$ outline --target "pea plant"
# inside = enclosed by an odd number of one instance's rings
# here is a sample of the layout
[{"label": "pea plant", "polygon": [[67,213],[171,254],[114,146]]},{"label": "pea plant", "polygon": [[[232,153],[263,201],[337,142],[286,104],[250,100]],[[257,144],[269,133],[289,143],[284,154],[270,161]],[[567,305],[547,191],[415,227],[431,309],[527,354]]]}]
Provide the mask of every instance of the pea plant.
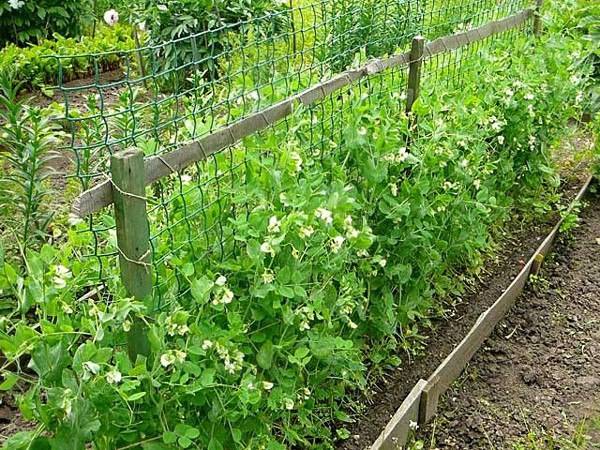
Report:
[{"label": "pea plant", "polygon": [[[73,224],[61,248],[45,246],[31,257],[28,271],[21,273],[5,261],[0,264],[0,289],[19,298],[19,310],[0,323],[0,348],[8,361],[1,367],[4,380],[0,389],[13,389],[24,418],[36,422],[37,428],[12,436],[7,448],[113,449],[140,448],[145,450],[332,448],[336,440],[350,437],[344,426],[362,408],[358,394],[367,392],[373,377],[401,363],[404,355],[417,352],[431,316],[439,311],[448,295],[461,295],[464,277],[476,272],[493,248],[504,222],[518,217],[531,218],[546,212],[558,181],[548,153],[574,109],[578,86],[568,82],[573,75],[567,57],[577,44],[550,40],[551,52],[544,52],[522,38],[483,54],[464,75],[460,87],[424,76],[422,94],[413,109],[420,132],[406,143],[410,132],[396,77],[385,73],[341,94],[346,106],[340,114],[334,100],[296,111],[292,118],[147,191],[171,199],[149,207],[156,285],[152,305],[130,299],[119,282],[117,270],[104,267],[105,285],[97,285],[99,261],[80,256],[95,245],[116,249],[111,226],[91,236],[85,223]],[[126,352],[126,333],[140,320],[147,324],[151,355],[131,361]],[[172,133],[193,133],[203,124],[191,119]],[[137,138],[136,145],[154,152],[161,139]],[[126,137],[131,125],[123,121],[109,125]]]}]

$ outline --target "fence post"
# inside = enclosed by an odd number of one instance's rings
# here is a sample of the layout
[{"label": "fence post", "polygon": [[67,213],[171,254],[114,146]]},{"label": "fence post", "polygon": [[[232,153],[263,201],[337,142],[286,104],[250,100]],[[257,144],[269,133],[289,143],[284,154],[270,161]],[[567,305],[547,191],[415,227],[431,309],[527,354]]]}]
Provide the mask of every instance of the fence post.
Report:
[{"label": "fence post", "polygon": [[[146,210],[144,156],[142,151],[135,149],[129,149],[111,155],[111,173],[116,225],[117,243],[119,250],[119,260],[121,279],[129,295],[140,301],[148,298],[152,292],[152,276],[150,268],[151,257],[148,219]],[[145,324],[141,321],[134,321],[128,334],[127,340],[129,356],[134,361],[138,355],[149,355],[149,343]]]},{"label": "fence post", "polygon": [[543,4],[543,0],[536,0],[536,5],[534,13],[533,32],[535,37],[540,37],[542,33],[543,24],[542,23],[542,12],[541,12]]},{"label": "fence post", "polygon": [[424,52],[425,38],[421,36],[415,36],[412,41],[412,45],[410,53],[410,59],[407,92],[407,98],[406,111],[407,113],[411,112],[413,106],[419,94],[421,73]]}]

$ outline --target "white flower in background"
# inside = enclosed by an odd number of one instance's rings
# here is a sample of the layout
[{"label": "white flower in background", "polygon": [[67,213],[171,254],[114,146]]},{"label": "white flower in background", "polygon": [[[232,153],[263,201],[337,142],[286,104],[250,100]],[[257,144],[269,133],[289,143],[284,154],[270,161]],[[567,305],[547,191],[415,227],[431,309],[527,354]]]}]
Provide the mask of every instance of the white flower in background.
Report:
[{"label": "white flower in background", "polygon": [[443,185],[444,189],[448,190],[453,188],[453,183],[452,183],[448,181],[444,182]]},{"label": "white flower in background", "polygon": [[467,168],[469,163],[470,162],[466,159],[465,159],[461,160],[461,161],[459,165],[463,168]]},{"label": "white flower in background", "polygon": [[479,190],[481,186],[481,181],[479,179],[475,179],[477,180],[474,180],[473,184],[476,189]]},{"label": "white flower in background", "polygon": [[307,322],[309,321],[302,321],[300,325],[300,331],[305,331],[310,329],[311,328],[309,323]]},{"label": "white flower in background", "polygon": [[535,136],[534,135],[530,135],[529,138],[529,143],[530,147],[532,147],[536,144],[537,140]]},{"label": "white flower in background", "polygon": [[362,136],[365,136],[366,135],[368,131],[365,127],[362,127],[358,129],[358,134]]},{"label": "white flower in background", "polygon": [[268,228],[268,232],[271,233],[276,233],[280,232],[280,222],[276,216],[272,216],[269,220]]},{"label": "white flower in background", "polygon": [[262,382],[263,388],[265,390],[271,390],[274,386],[275,385],[271,382],[265,381]]},{"label": "white flower in background", "polygon": [[353,223],[353,220],[351,216],[346,216],[346,218],[344,220],[344,226],[348,228],[352,227]]},{"label": "white flower in background", "polygon": [[71,278],[72,274],[69,269],[62,265],[56,265],[55,268],[55,275],[53,279],[54,284],[56,288],[61,289],[65,288],[67,285],[67,279]]},{"label": "white flower in background", "polygon": [[24,6],[25,2],[22,0],[8,0],[8,3],[11,8],[15,10],[17,10]]},{"label": "white flower in background", "polygon": [[285,408],[288,410],[292,410],[294,407],[294,402],[292,399],[286,398],[284,401]]},{"label": "white flower in background", "polygon": [[181,180],[184,185],[185,185],[189,184],[192,180],[192,178],[189,174],[185,174],[181,176]]},{"label": "white flower in background", "polygon": [[215,284],[218,286],[223,286],[227,283],[227,279],[225,276],[221,275],[216,279]]},{"label": "white flower in background", "polygon": [[128,332],[132,329],[131,328],[132,322],[129,320],[125,320],[122,325],[123,331]]},{"label": "white flower in background", "polygon": [[213,342],[209,340],[205,339],[202,344],[202,346],[201,346],[203,350],[207,350],[213,347]]},{"label": "white flower in background", "polygon": [[299,153],[295,152],[291,152],[290,156],[291,160],[295,163],[295,171],[299,173],[302,169],[302,167],[303,161]]},{"label": "white flower in background", "polygon": [[397,197],[398,193],[398,187],[396,183],[391,183],[390,186],[390,190],[393,197]]},{"label": "white flower in background", "polygon": [[119,15],[117,11],[113,9],[110,9],[105,12],[103,17],[105,22],[110,26],[114,26],[117,23],[119,19]]},{"label": "white flower in background", "polygon": [[407,147],[401,147],[399,150],[396,160],[398,161],[396,162],[403,162],[408,158],[409,154],[406,148]]},{"label": "white flower in background", "polygon": [[270,254],[273,258],[275,254],[275,251],[271,244],[269,242],[265,242],[261,244],[260,249],[261,252]]},{"label": "white flower in background", "polygon": [[332,212],[324,208],[318,208],[315,212],[315,216],[320,219],[324,221],[327,225],[331,225],[333,223],[333,219]]},{"label": "white flower in background", "polygon": [[161,355],[160,362],[162,366],[166,368],[173,364],[175,361],[175,356],[170,352]]},{"label": "white flower in background", "polygon": [[182,363],[184,362],[187,355],[185,352],[179,350],[175,350],[174,353],[176,361],[181,364]]},{"label": "white flower in background", "polygon": [[512,89],[508,88],[507,88],[505,92],[506,97],[510,98],[509,99],[513,97],[514,95],[514,91]]},{"label": "white flower in background", "polygon": [[346,235],[348,239],[355,239],[359,237],[360,235],[360,234],[359,230],[358,230],[353,227],[349,227],[347,230],[347,231]]},{"label": "white flower in background", "polygon": [[457,145],[463,148],[466,148],[467,146],[467,142],[464,140],[462,140],[458,142]]},{"label": "white flower in background", "polygon": [[265,269],[265,270],[262,275],[262,279],[264,284],[270,284],[275,280],[275,276],[273,271],[270,269]]},{"label": "white flower in background", "polygon": [[226,288],[225,287],[223,294],[221,298],[221,303],[224,304],[228,304],[232,302],[234,297],[234,295],[232,291],[230,289]]},{"label": "white flower in background", "polygon": [[360,257],[369,257],[369,254],[367,250],[360,250],[357,252],[357,256]]},{"label": "white flower in background", "polygon": [[502,145],[505,143],[505,137],[501,135],[497,137],[498,142],[501,146]]},{"label": "white flower in background", "polygon": [[526,94],[525,94],[524,98],[529,101],[533,100],[535,97],[532,93],[528,93]]},{"label": "white flower in background", "polygon": [[304,239],[308,238],[314,234],[314,228],[311,226],[307,226],[305,227],[301,227],[299,231],[299,236],[303,239]]},{"label": "white flower in background", "polygon": [[409,423],[409,428],[414,431],[416,431],[419,427],[417,422],[410,420]]},{"label": "white flower in background", "polygon": [[358,327],[358,325],[354,322],[351,320],[348,321],[348,326],[352,329],[357,329]]},{"label": "white flower in background", "polygon": [[338,253],[345,241],[345,238],[342,236],[337,236],[330,241],[330,246],[333,253]]},{"label": "white flower in background", "polygon": [[385,267],[387,264],[387,260],[385,258],[381,258],[378,262],[378,265],[379,263],[380,267],[385,268]]},{"label": "white flower in background", "polygon": [[120,383],[122,379],[122,375],[118,370],[114,369],[113,369],[106,374],[106,379],[109,384],[116,384]]},{"label": "white flower in background", "polygon": [[161,11],[164,12],[168,11],[168,7],[167,6],[163,4],[159,4],[158,6],[157,4],[157,8]]},{"label": "white flower in background", "polygon": [[527,110],[528,108],[528,112],[531,117],[534,117],[535,115],[534,108],[532,104],[529,104]]},{"label": "white flower in background", "polygon": [[143,21],[139,23],[138,24],[138,29],[141,31],[145,31],[146,29],[146,23],[147,22]]}]

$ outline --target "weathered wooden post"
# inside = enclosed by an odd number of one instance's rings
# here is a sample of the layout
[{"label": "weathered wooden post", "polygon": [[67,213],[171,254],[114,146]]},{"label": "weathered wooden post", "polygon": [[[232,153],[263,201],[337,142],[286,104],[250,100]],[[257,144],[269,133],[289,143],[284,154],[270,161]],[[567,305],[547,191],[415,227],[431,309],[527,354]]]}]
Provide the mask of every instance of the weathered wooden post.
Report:
[{"label": "weathered wooden post", "polygon": [[[148,217],[146,210],[144,157],[143,152],[137,149],[129,149],[117,153],[111,156],[111,173],[116,225],[117,243],[119,251],[119,259],[121,278],[128,294],[141,301],[147,299],[152,293],[151,255]],[[148,355],[150,350],[145,325],[142,321],[134,321],[128,334],[128,350],[130,358],[134,361],[138,355]]]},{"label": "weathered wooden post", "polygon": [[543,0],[536,0],[536,5],[534,13],[533,32],[535,37],[540,37],[542,33],[543,28],[542,17],[542,12],[541,12],[543,5]]},{"label": "weathered wooden post", "polygon": [[410,113],[415,102],[419,95],[420,87],[421,72],[423,60],[425,42],[425,38],[421,36],[415,36],[412,41],[412,45],[410,53],[409,74],[408,79],[406,112]]}]

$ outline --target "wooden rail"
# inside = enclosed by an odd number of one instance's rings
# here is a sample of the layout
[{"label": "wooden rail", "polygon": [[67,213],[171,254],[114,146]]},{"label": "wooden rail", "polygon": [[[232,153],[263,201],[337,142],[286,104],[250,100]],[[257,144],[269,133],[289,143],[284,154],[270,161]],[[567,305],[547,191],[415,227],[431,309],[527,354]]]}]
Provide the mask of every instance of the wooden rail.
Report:
[{"label": "wooden rail", "polygon": [[[265,129],[292,114],[297,105],[308,106],[364,78],[384,71],[394,67],[406,67],[417,61],[411,61],[411,52],[407,52],[386,58],[373,60],[360,68],[345,71],[329,80],[309,88],[302,92],[251,115],[208,135],[168,153],[150,157],[145,162],[145,182],[146,186],[185,168],[239,142],[244,138]],[[528,8],[518,13],[500,20],[491,22],[474,29],[437,39],[424,45],[423,50],[423,58],[430,58],[441,53],[448,52],[520,26],[535,14],[535,8]],[[71,212],[80,217],[86,217],[114,203],[113,188],[111,180],[106,180],[84,192],[75,201]]]}]

